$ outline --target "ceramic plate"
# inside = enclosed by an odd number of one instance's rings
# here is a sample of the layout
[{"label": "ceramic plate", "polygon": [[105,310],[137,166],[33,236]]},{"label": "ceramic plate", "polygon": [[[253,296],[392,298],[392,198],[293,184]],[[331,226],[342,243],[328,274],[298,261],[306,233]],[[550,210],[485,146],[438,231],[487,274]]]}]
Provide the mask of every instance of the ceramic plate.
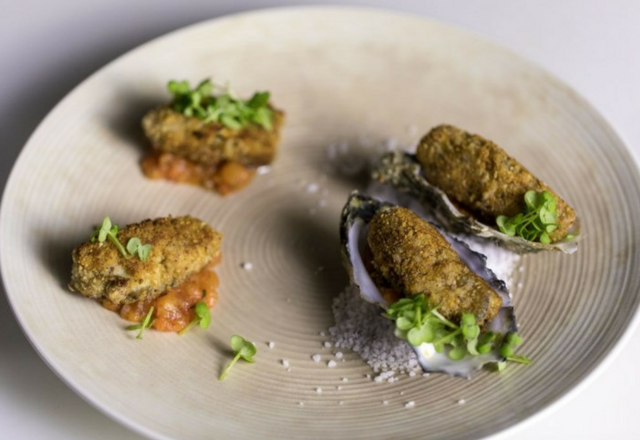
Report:
[{"label": "ceramic plate", "polygon": [[[638,229],[632,221],[640,216],[640,178],[629,153],[615,133],[583,99],[544,71],[504,49],[454,28],[419,18],[366,9],[302,8],[256,12],[205,22],[152,41],[114,61],[81,84],[56,107],[31,137],[13,171],[4,196],[0,221],[2,271],[8,296],[22,327],[42,357],[75,391],[114,418],[149,437],[170,439],[325,438],[372,439],[443,438],[477,438],[511,427],[554,403],[593,372],[614,347],[633,318],[640,296]],[[534,359],[533,366],[509,368],[501,374],[481,372],[468,381],[436,375],[378,384],[365,377],[371,369],[352,353],[334,369],[310,359],[316,352],[329,360],[322,333],[332,324],[331,300],[349,282],[339,259],[338,216],[349,192],[366,184],[358,167],[390,145],[413,145],[424,131],[445,121],[493,139],[564,196],[579,211],[585,237],[577,254],[540,254],[524,258],[513,280],[522,285],[512,291],[526,342],[521,350]],[[120,317],[69,291],[70,249],[89,237],[91,228],[107,214],[120,225],[158,216],[190,214],[201,218],[224,233],[220,299],[209,329],[182,336],[149,332],[142,341],[133,339]],[[166,80],[185,78],[194,82],[209,76],[222,83],[229,81],[240,96],[266,88],[288,116],[279,155],[269,174],[259,176],[247,190],[225,198],[198,188],[146,180],[137,167],[146,145],[139,126],[142,113],[168,98]],[[254,365],[239,364],[224,383],[216,377],[230,358],[226,341],[237,332],[256,342],[259,352]],[[254,264],[251,272],[240,268],[243,261]],[[291,372],[281,365],[282,358],[290,361]],[[406,409],[404,403],[413,400],[416,408]]]}]

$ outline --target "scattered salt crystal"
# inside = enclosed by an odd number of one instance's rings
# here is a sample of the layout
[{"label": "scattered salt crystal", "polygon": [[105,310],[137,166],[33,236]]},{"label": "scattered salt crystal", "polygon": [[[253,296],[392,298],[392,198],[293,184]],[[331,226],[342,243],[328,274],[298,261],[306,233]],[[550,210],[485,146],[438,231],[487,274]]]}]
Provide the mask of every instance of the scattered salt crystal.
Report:
[{"label": "scattered salt crystal", "polygon": [[332,347],[332,343],[328,341],[325,341],[323,344],[324,348],[330,348]]},{"label": "scattered salt crystal", "polygon": [[416,372],[414,371],[410,371],[409,374],[410,377],[414,377],[416,376]]},{"label": "scattered salt crystal", "polygon": [[315,390],[317,394],[322,394],[322,388],[320,387],[316,387]]},{"label": "scattered salt crystal", "polygon": [[268,346],[271,350],[272,349],[275,347],[275,343],[273,342],[268,342]]},{"label": "scattered salt crystal", "polygon": [[461,399],[456,402],[460,405],[464,405],[466,403],[465,399]]},{"label": "scattered salt crystal", "polygon": [[337,363],[333,360],[331,360],[327,362],[327,367],[332,368],[336,367]]},{"label": "scattered salt crystal", "polygon": [[422,377],[426,377],[425,378],[430,376],[430,373],[424,373],[423,372]]},{"label": "scattered salt crystal", "polygon": [[293,370],[291,368],[287,368],[286,370],[287,372],[291,372]]},{"label": "scattered salt crystal", "polygon": [[242,262],[240,266],[241,266],[242,269],[250,271],[253,267],[253,264],[250,262]]},{"label": "scattered salt crystal", "polygon": [[318,202],[318,206],[322,208],[326,207],[327,205],[327,201],[323,199],[322,199]]},{"label": "scattered salt crystal", "polygon": [[299,403],[298,401],[298,405],[301,407],[305,406],[304,405],[304,402],[300,401]]},{"label": "scattered salt crystal", "polygon": [[402,391],[399,393],[401,396],[405,394],[405,393],[406,392]]},{"label": "scattered salt crystal", "polygon": [[382,376],[379,375],[374,378],[374,381],[377,383],[381,383],[383,380]]},{"label": "scattered salt crystal", "polygon": [[271,171],[271,167],[269,166],[259,166],[256,171],[258,175],[263,175],[267,174]]},{"label": "scattered salt crystal", "polygon": [[344,405],[344,403],[345,402],[341,401],[339,403],[340,406]]},{"label": "scattered salt crystal", "polygon": [[371,379],[371,375],[370,374],[366,374],[365,376],[367,379]]},{"label": "scattered salt crystal", "polygon": [[316,354],[312,355],[312,357],[313,361],[319,363],[321,360],[321,355],[317,354]]},{"label": "scattered salt crystal", "polygon": [[318,184],[314,183],[309,183],[306,188],[307,192],[311,193],[315,193],[318,192],[319,188]]},{"label": "scattered salt crystal", "polygon": [[343,377],[342,380],[342,382],[348,382],[348,378],[347,377]]},{"label": "scattered salt crystal", "polygon": [[338,386],[335,388],[339,391],[340,391],[344,388],[342,386]]},{"label": "scattered salt crystal", "polygon": [[319,335],[323,337],[325,336],[325,332],[324,331],[320,331],[322,332],[319,332]]},{"label": "scattered salt crystal", "polygon": [[342,359],[343,357],[343,353],[339,351],[335,353],[335,357],[338,359]]},{"label": "scattered salt crystal", "polygon": [[522,273],[523,271],[524,273],[524,266],[520,266],[518,270],[518,271]]},{"label": "scattered salt crystal", "polygon": [[288,367],[290,366],[290,362],[286,359],[282,359],[281,362],[284,367]]},{"label": "scattered salt crystal", "polygon": [[387,400],[383,400],[385,401],[382,401],[383,406],[384,405],[388,405],[389,402]]},{"label": "scattered salt crystal", "polygon": [[523,287],[523,283],[521,282],[520,282],[517,284],[517,288],[520,289],[524,288]]},{"label": "scattered salt crystal", "polygon": [[406,407],[404,408],[414,408],[415,406],[415,402],[413,401],[408,401],[410,402],[406,402],[404,406]]}]

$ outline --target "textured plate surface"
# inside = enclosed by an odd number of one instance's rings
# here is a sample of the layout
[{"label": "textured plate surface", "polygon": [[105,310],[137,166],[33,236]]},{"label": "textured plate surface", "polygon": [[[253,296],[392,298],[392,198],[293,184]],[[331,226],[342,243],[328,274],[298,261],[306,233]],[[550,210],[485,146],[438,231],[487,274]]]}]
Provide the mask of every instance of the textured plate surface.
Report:
[{"label": "textured plate surface", "polygon": [[[189,439],[222,438],[476,438],[516,424],[558,400],[594,370],[620,338],[636,311],[640,287],[638,230],[631,221],[640,214],[640,181],[632,159],[619,139],[590,106],[554,78],[504,49],[458,30],[418,18],[367,10],[323,9],[278,10],[241,15],[200,24],[153,41],[116,60],[83,83],[56,107],[32,136],[15,167],[5,193],[0,220],[0,261],[9,299],[24,330],[47,363],[82,396],[123,423],[153,437]],[[354,170],[391,138],[402,144],[414,144],[421,133],[442,122],[456,124],[495,140],[559,192],[579,211],[585,236],[576,255],[542,254],[526,257],[515,279],[524,285],[513,292],[526,342],[522,350],[535,359],[533,366],[510,368],[501,375],[481,372],[470,381],[434,376],[377,385],[363,376],[371,371],[352,353],[333,370],[311,360],[312,353],[330,357],[319,333],[332,324],[331,300],[348,281],[339,259],[338,214],[350,190],[363,185],[362,175],[336,171]],[[117,316],[67,290],[70,249],[88,237],[92,227],[108,213],[119,225],[155,216],[188,214],[203,218],[225,234],[220,297],[209,331],[194,331],[186,337],[149,332],[141,342],[132,339]],[[230,82],[240,95],[267,88],[288,117],[280,155],[272,170],[236,196],[224,198],[197,188],[144,180],[137,165],[145,147],[138,124],[143,111],[168,98],[163,87],[169,78],[201,79],[207,76]],[[258,343],[256,365],[238,365],[223,384],[215,378],[228,359],[227,340],[237,332]],[[242,261],[254,263],[251,272],[239,268]],[[282,358],[291,361],[290,373],[280,364]],[[410,399],[417,403],[414,409],[403,408]],[[327,148],[337,143],[350,148]]]}]

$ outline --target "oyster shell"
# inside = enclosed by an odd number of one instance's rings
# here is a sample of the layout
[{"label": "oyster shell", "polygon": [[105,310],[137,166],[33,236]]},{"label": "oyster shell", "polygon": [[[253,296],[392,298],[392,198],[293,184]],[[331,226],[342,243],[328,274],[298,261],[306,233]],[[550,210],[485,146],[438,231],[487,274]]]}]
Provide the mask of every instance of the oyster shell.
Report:
[{"label": "oyster shell", "polygon": [[579,223],[577,219],[574,226],[577,235],[573,240],[547,244],[536,242],[532,242],[516,236],[512,237],[502,233],[494,227],[481,222],[468,213],[464,212],[455,205],[442,190],[430,184],[424,176],[422,168],[415,155],[404,152],[391,152],[383,155],[372,171],[372,178],[376,181],[390,186],[399,192],[407,194],[420,203],[422,207],[434,216],[437,222],[450,232],[465,233],[488,239],[500,246],[520,254],[536,252],[547,250],[555,250],[570,254],[577,250],[579,238]]},{"label": "oyster shell", "polygon": [[[343,261],[352,283],[359,288],[361,297],[367,301],[387,310],[389,304],[377,286],[367,268],[365,260],[371,256],[367,241],[369,224],[375,215],[381,210],[392,208],[393,204],[382,202],[354,191],[350,196],[342,212],[340,231]],[[486,330],[504,334],[517,331],[517,324],[511,298],[504,282],[498,279],[494,273],[486,266],[486,257],[472,250],[463,242],[446,234],[442,234],[454,250],[472,271],[486,281],[503,301],[496,317],[486,326]],[[486,364],[499,362],[504,360],[497,347],[486,355],[468,356],[458,361],[451,360],[445,353],[437,353],[432,344],[423,343],[420,347],[413,347],[424,372],[441,372],[456,376],[467,377]]]}]

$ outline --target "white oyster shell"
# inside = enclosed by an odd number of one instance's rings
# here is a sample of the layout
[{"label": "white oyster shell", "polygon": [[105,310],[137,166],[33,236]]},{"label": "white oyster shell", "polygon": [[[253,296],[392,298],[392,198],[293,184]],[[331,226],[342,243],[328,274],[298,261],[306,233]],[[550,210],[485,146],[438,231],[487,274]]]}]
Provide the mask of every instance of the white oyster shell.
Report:
[{"label": "white oyster shell", "polygon": [[[352,283],[357,286],[363,299],[386,309],[388,304],[373,281],[365,266],[364,261],[368,247],[366,239],[370,221],[379,210],[388,208],[395,205],[379,201],[354,191],[350,196],[342,212],[340,235],[341,235],[343,259]],[[487,281],[502,298],[503,304],[498,314],[487,327],[488,330],[504,334],[517,331],[517,324],[511,298],[504,282],[498,279],[486,265],[486,257],[472,250],[463,242],[447,235],[443,235],[471,270]],[[475,371],[487,364],[504,361],[497,348],[485,355],[468,356],[458,361],[453,361],[444,353],[437,353],[431,344],[423,344],[419,347],[413,347],[424,371],[446,373],[454,376],[469,377]]]},{"label": "white oyster shell", "polygon": [[397,191],[409,195],[417,201],[436,218],[437,223],[450,232],[461,232],[488,239],[500,246],[520,254],[551,250],[559,251],[570,254],[577,250],[580,237],[578,219],[571,233],[577,236],[569,241],[547,244],[528,241],[520,237],[511,237],[504,234],[494,227],[480,222],[468,213],[461,212],[451,201],[443,191],[429,183],[423,174],[421,166],[413,154],[402,152],[393,152],[383,155],[372,171],[372,176],[374,180],[392,187]]}]

